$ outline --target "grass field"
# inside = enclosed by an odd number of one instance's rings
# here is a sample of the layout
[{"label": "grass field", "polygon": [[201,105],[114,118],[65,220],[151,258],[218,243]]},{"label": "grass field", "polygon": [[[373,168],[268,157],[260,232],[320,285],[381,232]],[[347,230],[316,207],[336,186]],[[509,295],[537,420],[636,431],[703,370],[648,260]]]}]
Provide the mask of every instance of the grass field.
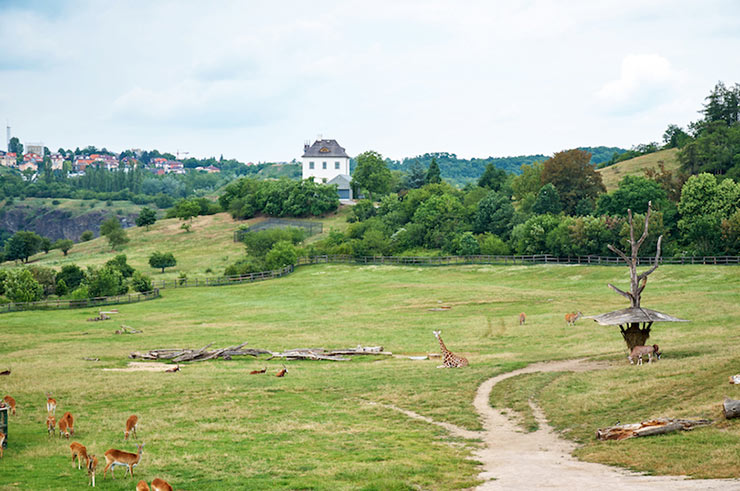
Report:
[{"label": "grass field", "polygon": [[618,188],[619,181],[627,175],[631,175],[644,176],[645,169],[654,169],[658,170],[659,163],[662,162],[667,170],[675,171],[679,169],[680,165],[677,157],[678,149],[668,149],[641,156],[618,163],[614,165],[596,170],[601,174],[603,182],[609,192]]},{"label": "grass field", "polygon": [[[288,277],[249,285],[164,291],[161,299],[122,307],[113,321],[86,323],[94,310],[2,314],[0,368],[12,368],[12,376],[0,378],[0,392],[11,394],[18,400],[18,416],[10,418],[9,447],[0,463],[0,488],[69,489],[86,484],[84,472],[71,468],[67,441],[46,439],[44,393],[51,390],[59,403],[58,412],[71,411],[76,418],[74,438],[100,457],[110,447],[133,451],[136,444],[122,442],[123,425],[130,413],[140,416],[139,438],[146,442],[142,464],[134,470],[137,478],[163,477],[179,489],[459,489],[476,485],[478,468],[469,458],[479,442],[451,438],[444,430],[372,403],[388,403],[473,430],[482,427],[471,404],[477,386],[489,377],[540,360],[592,357],[612,363],[608,370],[578,374],[533,375],[513,378],[503,392],[494,392],[494,405],[511,407],[527,423],[526,399],[536,397],[554,426],[581,444],[578,457],[660,474],[685,474],[698,477],[739,476],[740,423],[722,419],[720,405],[725,395],[740,399],[740,387],[727,385],[727,376],[739,372],[740,338],[737,306],[740,299],[740,270],[729,266],[664,266],[655,271],[643,296],[643,305],[687,319],[693,322],[654,326],[651,340],[663,347],[663,361],[641,367],[629,366],[619,329],[600,327],[588,319],[566,328],[563,313],[580,309],[587,315],[624,307],[623,299],[606,288],[606,282],[627,283],[627,268],[563,266],[478,266],[430,267],[321,265],[302,267]],[[169,347],[224,346],[248,341],[250,347],[277,350],[298,347],[339,348],[378,344],[401,356],[439,352],[433,331],[438,328],[449,348],[470,358],[469,369],[437,370],[438,360],[415,361],[406,358],[356,357],[350,362],[288,362],[288,377],[273,377],[281,362],[247,358],[191,364],[177,374],[103,371],[126,366],[130,351]],[[597,427],[661,416],[710,417],[718,423],[692,432],[620,442],[598,442],[592,437]],[[133,489],[131,481],[101,481],[97,485],[109,489]],[[112,334],[120,323],[143,330],[142,334],[121,336]],[[267,366],[268,375],[248,375],[250,370]],[[527,326],[517,325],[520,311],[527,312]],[[440,304],[452,307],[445,311],[429,311]]]}]

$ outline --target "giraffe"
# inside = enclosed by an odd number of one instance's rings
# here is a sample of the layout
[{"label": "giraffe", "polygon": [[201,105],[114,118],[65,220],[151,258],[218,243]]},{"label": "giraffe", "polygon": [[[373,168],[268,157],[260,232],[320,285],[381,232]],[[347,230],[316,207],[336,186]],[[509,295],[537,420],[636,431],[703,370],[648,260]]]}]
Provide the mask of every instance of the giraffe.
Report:
[{"label": "giraffe", "polygon": [[468,361],[464,356],[456,355],[448,350],[445,345],[440,335],[442,331],[433,331],[434,335],[438,340],[441,348],[443,359],[443,364],[436,368],[447,368],[445,367],[459,368],[464,367],[469,365]]}]

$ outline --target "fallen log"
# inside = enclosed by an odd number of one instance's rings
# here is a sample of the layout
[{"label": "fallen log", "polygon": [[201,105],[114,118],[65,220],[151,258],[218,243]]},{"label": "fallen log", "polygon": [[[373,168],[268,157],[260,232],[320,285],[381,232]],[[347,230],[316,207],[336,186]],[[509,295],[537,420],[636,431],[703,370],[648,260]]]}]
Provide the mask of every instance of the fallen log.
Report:
[{"label": "fallen log", "polygon": [[133,334],[142,333],[143,331],[135,329],[125,325],[120,325],[121,329],[115,331],[114,334]]},{"label": "fallen log", "polygon": [[735,400],[726,398],[723,404],[723,409],[724,415],[726,419],[731,419],[735,418],[740,417],[740,400]]},{"label": "fallen log", "polygon": [[636,437],[643,437],[669,433],[682,430],[687,431],[699,426],[709,425],[712,421],[703,419],[699,420],[678,419],[668,418],[658,418],[658,419],[646,421],[639,423],[621,425],[617,425],[597,430],[596,435],[597,439],[602,440],[621,440]]}]

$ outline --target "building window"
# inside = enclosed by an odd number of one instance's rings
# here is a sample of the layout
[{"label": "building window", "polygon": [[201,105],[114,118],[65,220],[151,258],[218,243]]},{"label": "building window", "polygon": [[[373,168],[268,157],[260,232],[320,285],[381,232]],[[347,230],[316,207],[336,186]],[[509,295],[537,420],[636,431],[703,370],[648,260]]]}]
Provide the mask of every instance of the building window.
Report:
[{"label": "building window", "polygon": [[335,162],[335,168],[336,170],[340,169],[340,162],[336,161],[338,162]]},{"label": "building window", "polygon": [[309,169],[314,169],[314,162],[309,162]]},{"label": "building window", "polygon": [[327,162],[323,162],[322,165],[322,169],[326,170],[327,168]]}]

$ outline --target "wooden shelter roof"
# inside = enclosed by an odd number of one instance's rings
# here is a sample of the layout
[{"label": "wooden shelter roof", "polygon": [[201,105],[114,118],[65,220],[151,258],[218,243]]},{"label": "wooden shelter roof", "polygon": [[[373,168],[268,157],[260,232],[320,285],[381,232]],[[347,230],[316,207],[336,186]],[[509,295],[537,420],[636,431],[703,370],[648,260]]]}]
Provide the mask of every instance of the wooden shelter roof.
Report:
[{"label": "wooden shelter roof", "polygon": [[639,307],[632,307],[593,316],[584,316],[584,318],[589,318],[602,325],[608,326],[611,325],[618,325],[634,323],[671,322],[688,322],[688,320],[678,318],[650,309]]}]

